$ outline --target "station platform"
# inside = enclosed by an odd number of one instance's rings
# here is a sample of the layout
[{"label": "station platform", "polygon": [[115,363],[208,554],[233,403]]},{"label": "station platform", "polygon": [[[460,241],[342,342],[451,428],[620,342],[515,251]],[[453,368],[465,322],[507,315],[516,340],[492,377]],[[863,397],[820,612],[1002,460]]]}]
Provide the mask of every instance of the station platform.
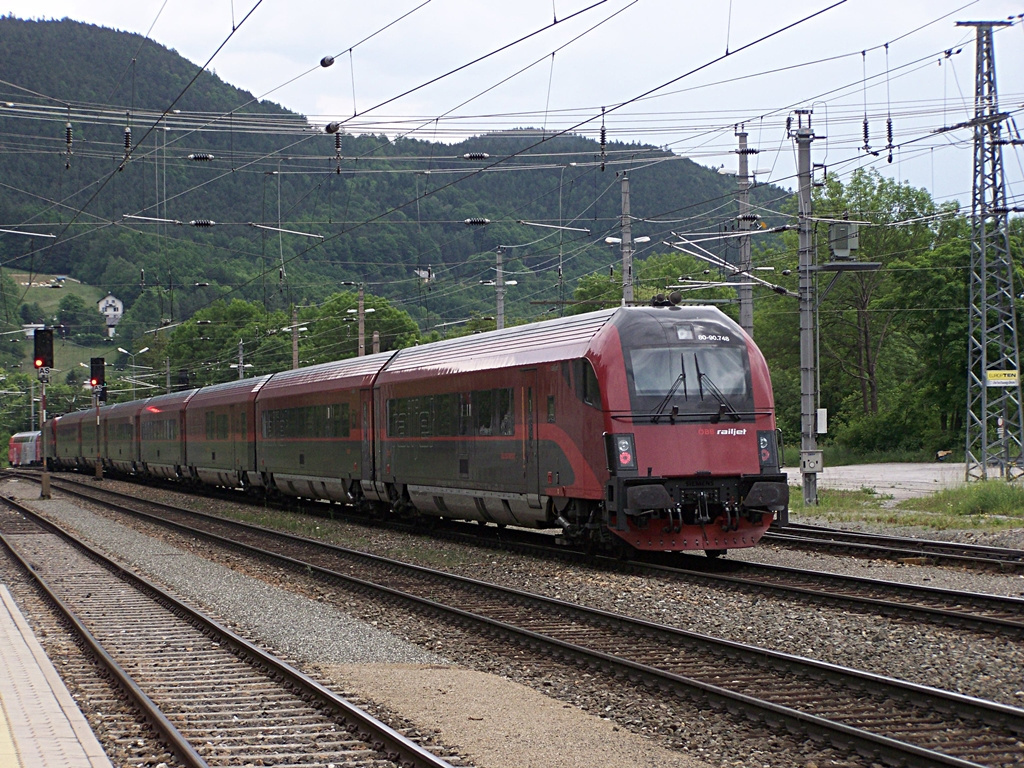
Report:
[{"label": "station platform", "polygon": [[0,768],[112,768],[111,764],[82,713],[73,699],[5,586],[0,583]]}]

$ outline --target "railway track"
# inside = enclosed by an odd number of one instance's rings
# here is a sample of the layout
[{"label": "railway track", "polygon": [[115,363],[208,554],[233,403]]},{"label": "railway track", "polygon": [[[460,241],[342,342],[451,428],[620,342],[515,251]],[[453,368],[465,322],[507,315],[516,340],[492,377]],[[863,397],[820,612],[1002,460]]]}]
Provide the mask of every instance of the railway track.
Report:
[{"label": "railway track", "polygon": [[761,540],[778,545],[808,549],[839,551],[871,557],[923,564],[940,564],[992,569],[1016,573],[1024,573],[1024,551],[963,543],[900,537],[799,524],[789,524],[784,527],[769,529]]},{"label": "railway track", "polygon": [[589,666],[653,690],[665,691],[762,720],[831,741],[837,748],[907,765],[1017,766],[1024,729],[1024,710],[655,624],[397,562],[210,516],[160,505],[160,512],[132,511],[193,536],[199,531],[220,544],[284,564],[299,572],[420,611],[501,641],[492,644],[496,649],[520,653],[524,647],[542,655]]},{"label": "railway track", "polygon": [[400,766],[404,768],[451,768],[450,763],[434,755],[303,674],[74,539],[72,535],[18,503],[5,499],[0,514],[0,540],[63,614],[95,656],[127,692],[182,765],[192,767],[240,765],[324,766],[327,762],[349,766]]},{"label": "railway track", "polygon": [[[552,536],[529,531],[507,530],[457,523],[443,529],[436,529],[432,534],[468,544],[513,548],[539,556],[574,560],[596,559],[603,567],[720,586],[730,585],[752,592],[783,594],[828,605],[904,619],[1007,636],[1013,639],[1024,639],[1024,599],[1020,598],[954,590],[832,573],[746,562],[724,560],[710,561],[700,556],[652,555],[641,561],[622,562],[609,558],[592,558],[551,544]],[[92,492],[118,499],[136,499],[110,489],[62,479],[52,481],[69,492],[92,497]],[[687,567],[679,562],[692,562],[696,567]],[[35,479],[30,472],[22,476]]]}]

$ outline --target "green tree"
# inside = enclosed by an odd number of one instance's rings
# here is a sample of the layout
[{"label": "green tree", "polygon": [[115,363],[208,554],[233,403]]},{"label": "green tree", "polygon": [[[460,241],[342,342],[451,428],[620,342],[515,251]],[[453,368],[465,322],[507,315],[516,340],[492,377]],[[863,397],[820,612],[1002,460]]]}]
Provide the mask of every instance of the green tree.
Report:
[{"label": "green tree", "polygon": [[66,329],[67,338],[91,341],[102,339],[105,335],[105,322],[95,306],[88,306],[80,296],[73,294],[66,294],[60,301],[57,317],[58,323]]},{"label": "green tree", "polygon": [[[839,219],[846,217],[871,223],[860,225],[858,260],[882,264],[880,270],[847,272],[837,279],[831,292],[820,304],[820,351],[837,383],[852,382],[858,391],[863,414],[877,414],[879,410],[880,366],[887,352],[896,352],[901,345],[889,346],[890,337],[901,332],[906,311],[889,270],[894,262],[929,250],[935,244],[936,232],[926,218],[935,214],[935,205],[926,190],[913,188],[884,177],[874,170],[857,169],[846,186],[832,176],[815,202],[815,217]],[[828,253],[827,227],[821,227],[819,253]]]},{"label": "green tree", "polygon": [[[355,356],[358,352],[358,294],[346,291],[334,294],[316,310],[303,315],[303,321],[309,330],[300,338],[300,357],[318,363]],[[397,350],[420,342],[419,328],[408,312],[395,308],[385,299],[369,294],[364,295],[364,340],[366,353],[371,353],[374,332],[378,333],[381,351]]]}]

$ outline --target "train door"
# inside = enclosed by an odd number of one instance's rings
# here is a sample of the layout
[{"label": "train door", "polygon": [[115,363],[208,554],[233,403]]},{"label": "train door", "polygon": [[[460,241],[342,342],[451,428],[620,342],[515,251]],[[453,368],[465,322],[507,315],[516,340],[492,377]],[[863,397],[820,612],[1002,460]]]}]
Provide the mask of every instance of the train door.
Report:
[{"label": "train door", "polygon": [[360,478],[363,482],[364,494],[377,478],[376,474],[377,458],[375,454],[374,425],[374,401],[379,402],[379,390],[361,389],[359,395],[359,420],[361,444],[361,465]]},{"label": "train door", "polygon": [[174,437],[176,441],[175,458],[175,462],[178,466],[179,473],[181,468],[187,466],[189,458],[187,454],[188,446],[188,442],[186,439],[186,431],[187,427],[186,418],[186,411],[183,405],[178,415],[178,432]]},{"label": "train door", "polygon": [[231,404],[228,410],[228,426],[227,443],[224,447],[231,452],[226,466],[237,471],[241,469],[244,453],[244,447],[239,445],[241,427],[239,418],[240,414],[238,405]]},{"label": "train door", "polygon": [[527,504],[533,509],[541,509],[537,413],[537,399],[539,390],[538,373],[536,368],[524,370],[522,394],[523,432],[523,466],[526,483]]}]

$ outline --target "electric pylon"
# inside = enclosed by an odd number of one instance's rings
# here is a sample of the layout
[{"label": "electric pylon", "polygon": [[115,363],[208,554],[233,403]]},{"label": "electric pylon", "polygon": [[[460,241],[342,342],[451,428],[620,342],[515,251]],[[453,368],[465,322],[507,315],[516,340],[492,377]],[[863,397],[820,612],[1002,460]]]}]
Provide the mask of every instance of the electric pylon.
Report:
[{"label": "electric pylon", "polygon": [[1009,22],[958,22],[958,26],[976,27],[976,68],[975,113],[973,119],[959,127],[972,127],[974,131],[974,149],[972,203],[972,235],[970,265],[967,419],[966,430],[966,480],[986,480],[991,475],[1012,481],[1024,475],[1021,457],[1023,424],[1016,317],[1008,227],[1008,216],[1002,154],[1002,124],[1009,116],[998,107],[993,44],[993,27],[1007,26]]}]

